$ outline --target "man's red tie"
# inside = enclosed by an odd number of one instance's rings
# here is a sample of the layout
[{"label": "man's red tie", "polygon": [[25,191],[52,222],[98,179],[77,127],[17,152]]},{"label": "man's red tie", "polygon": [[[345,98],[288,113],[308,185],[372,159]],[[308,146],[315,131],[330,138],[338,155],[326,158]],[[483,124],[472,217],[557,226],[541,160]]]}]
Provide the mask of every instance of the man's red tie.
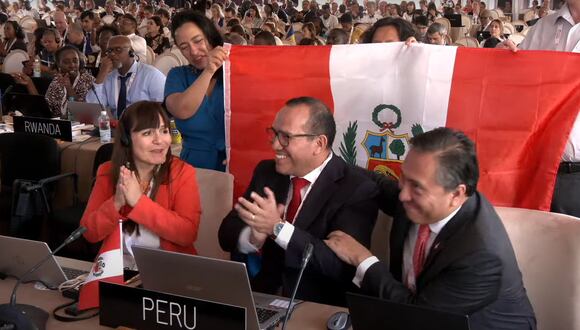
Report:
[{"label": "man's red tie", "polygon": [[307,186],[310,182],[304,178],[294,177],[292,180],[293,191],[292,192],[292,198],[288,206],[286,214],[286,221],[293,223],[295,217],[298,209],[302,201],[301,192],[302,189]]},{"label": "man's red tie", "polygon": [[422,270],[425,261],[427,250],[427,243],[429,239],[430,234],[430,230],[429,225],[420,225],[419,228],[413,256],[413,263],[415,279],[417,279]]}]

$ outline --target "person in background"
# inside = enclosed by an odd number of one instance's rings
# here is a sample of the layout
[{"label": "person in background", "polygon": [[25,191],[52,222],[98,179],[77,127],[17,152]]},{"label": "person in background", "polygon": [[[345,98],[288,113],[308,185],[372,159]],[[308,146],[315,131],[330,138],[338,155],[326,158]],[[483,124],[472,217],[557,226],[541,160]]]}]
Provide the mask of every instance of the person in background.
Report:
[{"label": "person in background", "polygon": [[[87,94],[91,88],[95,78],[89,73],[84,70],[84,63],[82,63],[82,53],[75,47],[70,44],[59,49],[55,54],[55,59],[56,73],[47,90],[45,97],[51,111],[54,117],[68,119],[67,105],[69,100],[80,102],[84,102]],[[30,95],[39,95],[33,81],[27,74],[21,73],[11,74],[17,83],[25,86]]]},{"label": "person in background", "polygon": [[12,50],[20,50],[27,51],[27,46],[24,40],[25,36],[23,31],[17,22],[13,21],[7,21],[4,25],[4,40],[0,44],[0,64],[3,60]]},{"label": "person in background", "polygon": [[183,253],[196,254],[194,243],[197,237],[201,213],[201,209],[195,169],[171,154],[171,140],[169,119],[161,105],[156,102],[140,101],[129,107],[119,119],[113,151],[112,160],[101,165],[97,172],[96,181],[80,224],[88,229],[83,236],[90,242],[100,242],[116,231],[119,221],[123,222],[123,254],[124,268],[136,269],[132,251],[132,246],[137,245]]},{"label": "person in background", "polygon": [[348,36],[346,32],[342,29],[340,28],[337,28],[333,29],[328,32],[326,44],[329,45],[335,45],[348,44],[349,42]]},{"label": "person in background", "polygon": [[39,54],[41,65],[41,70],[46,73],[53,74],[53,67],[55,63],[55,58],[54,56],[56,52],[61,46],[61,38],[59,32],[54,29],[50,28],[45,30],[42,35],[41,42],[43,47]]},{"label": "person in background", "polygon": [[439,23],[434,23],[427,29],[426,36],[426,40],[428,44],[439,45],[446,45],[446,41],[447,33],[448,33],[447,28],[443,25]]},{"label": "person in background", "polygon": [[204,16],[192,11],[182,11],[175,15],[172,21],[172,33],[177,46],[190,65],[182,66],[171,69],[168,74],[165,87],[165,103],[168,111],[174,116],[177,127],[182,134],[183,142],[180,158],[196,167],[205,168],[224,171],[226,158],[225,147],[223,80],[221,68],[227,56],[225,51],[222,47],[223,39],[213,23]]},{"label": "person in background", "polygon": [[87,93],[91,89],[95,79],[91,74],[84,69],[83,56],[77,48],[73,46],[64,46],[55,53],[56,67],[57,73],[48,88],[45,97],[52,113],[57,117],[66,118],[68,113],[67,104],[69,100],[80,102],[85,102]]},{"label": "person in background", "polygon": [[85,10],[87,11],[83,11],[80,17],[83,31],[85,37],[85,41],[82,46],[81,50],[86,57],[90,56],[98,50],[95,46],[97,43],[96,29],[97,27],[95,20],[95,13],[89,10]]},{"label": "person in background", "polygon": [[147,34],[145,35],[145,39],[148,47],[150,47],[157,55],[161,54],[167,50],[171,48],[170,42],[168,38],[164,36],[163,31],[163,27],[161,19],[159,16],[153,16],[148,19]]},{"label": "person in background", "polygon": [[321,8],[322,8],[322,14],[321,19],[323,24],[326,31],[329,31],[336,28],[340,28],[341,26],[338,20],[338,18],[330,13],[330,7],[328,4],[324,4]]},{"label": "person in background", "polygon": [[165,83],[165,76],[157,69],[150,65],[137,61],[135,53],[132,47],[132,43],[128,37],[120,35],[116,36],[110,38],[105,52],[105,57],[101,59],[100,67],[94,83],[94,90],[91,90],[87,96],[87,102],[94,103],[99,103],[106,107],[110,108],[114,118],[120,118],[125,109],[132,104],[139,101],[144,100],[160,102],[163,100],[163,87]]},{"label": "person in background", "polygon": [[401,18],[387,17],[389,18],[384,18],[378,21],[368,30],[364,38],[363,43],[383,43],[404,41],[409,43],[416,41],[415,35],[416,33],[413,25],[409,22]]},{"label": "person in background", "polygon": [[433,23],[436,19],[443,17],[441,13],[438,11],[436,6],[435,3],[431,2],[428,5],[427,12],[427,16],[429,23]]},{"label": "person in background", "polygon": [[84,32],[81,26],[77,23],[74,23],[69,25],[68,30],[68,45],[71,45],[76,47],[79,51],[83,52],[85,46],[87,41],[86,40]]},{"label": "person in background", "polygon": [[119,22],[119,29],[122,35],[127,36],[130,40],[134,51],[136,56],[140,59],[146,59],[147,46],[146,42],[144,38],[136,34],[137,30],[137,21],[134,16],[129,14],[125,14],[120,17]]},{"label": "person in background", "polygon": [[59,39],[64,40],[64,44],[65,43],[67,42],[68,28],[68,21],[66,15],[63,11],[58,10],[54,12],[53,17],[54,22],[56,29],[59,33]]},{"label": "person in background", "polygon": [[428,27],[430,24],[427,17],[421,15],[417,15],[414,19],[413,25],[414,24],[415,26],[417,31],[416,36],[418,40],[423,42],[427,39],[426,38]]},{"label": "person in background", "polygon": [[[88,59],[94,58],[93,62],[88,61],[87,65],[94,68],[99,68],[103,57],[106,57],[105,52],[107,48],[108,42],[111,37],[120,35],[119,29],[114,25],[103,25],[96,31],[96,35],[98,44],[100,51],[96,54],[93,53],[93,55],[88,57]],[[96,75],[97,71],[93,74]]]},{"label": "person in background", "polygon": [[245,14],[242,20],[242,26],[249,29],[253,29],[260,28],[261,25],[263,21],[262,20],[258,7],[254,4],[253,3]]},{"label": "person in background", "polygon": [[225,19],[224,14],[220,5],[216,3],[210,7],[211,15],[211,19],[214,24],[215,24],[217,29],[221,31],[224,28],[225,24]]},{"label": "person in background", "polygon": [[259,46],[276,46],[276,41],[274,36],[271,32],[265,31],[260,31],[254,38],[254,45]]},{"label": "person in background", "polygon": [[406,9],[404,13],[403,14],[402,18],[408,21],[408,22],[412,22],[415,16],[416,14],[417,16],[416,10],[416,6],[414,1],[409,1],[406,6]]},{"label": "person in background", "polygon": [[503,34],[503,25],[502,21],[498,19],[494,19],[490,24],[489,28],[490,34],[491,36],[483,41],[482,47],[485,48],[494,48],[499,44],[500,44],[505,40],[506,40]]},{"label": "person in background", "polygon": [[164,36],[168,38],[171,42],[172,41],[171,32],[168,26],[170,25],[170,20],[171,16],[168,10],[163,8],[159,8],[155,13],[155,15],[160,17],[162,22],[163,28],[163,32]]},{"label": "person in background", "polygon": [[367,1],[366,4],[366,14],[358,21],[361,23],[368,24],[372,25],[373,24],[377,21],[383,17],[378,13],[376,11],[377,6],[375,1]]}]

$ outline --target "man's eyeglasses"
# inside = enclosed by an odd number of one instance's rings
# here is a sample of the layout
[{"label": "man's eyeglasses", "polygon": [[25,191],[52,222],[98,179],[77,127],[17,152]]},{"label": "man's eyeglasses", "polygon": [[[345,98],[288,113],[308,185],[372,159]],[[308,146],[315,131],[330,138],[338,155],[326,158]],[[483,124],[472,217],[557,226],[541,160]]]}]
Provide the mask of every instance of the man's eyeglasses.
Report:
[{"label": "man's eyeglasses", "polygon": [[274,139],[278,139],[278,141],[282,147],[287,147],[289,144],[291,139],[295,138],[306,137],[315,137],[319,135],[320,134],[292,134],[280,131],[278,131],[272,127],[266,129],[267,132],[271,142],[273,143]]},{"label": "man's eyeglasses", "polygon": [[108,55],[114,52],[116,54],[120,54],[124,49],[128,49],[131,47],[114,47],[112,48],[108,48],[105,50],[105,54]]}]

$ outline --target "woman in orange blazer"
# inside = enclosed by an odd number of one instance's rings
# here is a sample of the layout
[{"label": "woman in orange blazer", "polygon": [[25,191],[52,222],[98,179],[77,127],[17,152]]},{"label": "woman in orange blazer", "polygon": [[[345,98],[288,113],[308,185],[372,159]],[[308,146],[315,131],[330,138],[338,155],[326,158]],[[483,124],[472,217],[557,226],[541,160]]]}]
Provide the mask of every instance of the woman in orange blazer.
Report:
[{"label": "woman in orange blazer", "polygon": [[153,102],[142,101],[129,106],[120,118],[117,129],[112,159],[99,167],[95,184],[80,224],[88,229],[84,235],[89,242],[97,242],[103,240],[113,233],[118,225],[120,219],[123,223],[123,248],[125,268],[134,268],[134,260],[132,256],[132,245],[146,246],[170,251],[197,254],[193,244],[197,236],[201,210],[195,171],[192,166],[173,156],[170,149],[171,141],[168,118],[160,104]]}]

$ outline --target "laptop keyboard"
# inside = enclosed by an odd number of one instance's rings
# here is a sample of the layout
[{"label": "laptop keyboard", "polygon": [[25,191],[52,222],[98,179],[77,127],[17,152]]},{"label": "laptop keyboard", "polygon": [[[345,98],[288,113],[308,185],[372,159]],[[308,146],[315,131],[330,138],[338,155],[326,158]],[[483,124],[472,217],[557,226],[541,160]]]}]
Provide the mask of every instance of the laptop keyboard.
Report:
[{"label": "laptop keyboard", "polygon": [[82,270],[65,267],[62,267],[62,269],[67,279],[74,279],[81,275],[88,274],[88,272]]},{"label": "laptop keyboard", "polygon": [[260,324],[264,323],[278,313],[278,312],[274,310],[257,307],[256,306],[257,317],[258,315],[258,320]]}]

